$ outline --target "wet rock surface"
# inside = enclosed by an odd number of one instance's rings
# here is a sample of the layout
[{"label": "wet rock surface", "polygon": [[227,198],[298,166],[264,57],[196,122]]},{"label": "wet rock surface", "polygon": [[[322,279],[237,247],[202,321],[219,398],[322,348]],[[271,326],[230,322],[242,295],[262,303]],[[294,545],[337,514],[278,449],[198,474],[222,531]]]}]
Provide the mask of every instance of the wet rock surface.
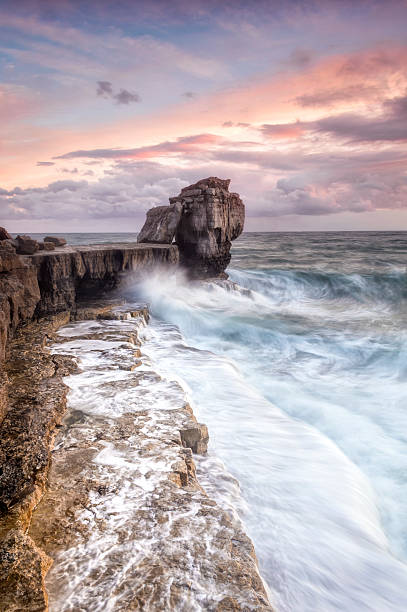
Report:
[{"label": "wet rock surface", "polygon": [[[197,481],[193,450],[205,453],[208,437],[206,426],[197,423],[178,383],[161,377],[154,369],[154,365],[143,351],[143,335],[146,321],[143,310],[135,310],[132,317],[71,323],[60,330],[58,341],[52,344],[53,355],[78,358],[81,372],[70,375],[65,381],[70,389],[68,409],[57,437],[47,491],[33,515],[29,535],[54,563],[46,579],[51,608],[62,612],[78,610],[133,610],[271,610],[259,575],[252,544],[236,521],[207,496]],[[119,367],[139,361],[141,365],[135,370]]]},{"label": "wet rock surface", "polygon": [[31,321],[40,298],[40,292],[36,270],[31,264],[28,258],[17,255],[14,247],[9,240],[0,241],[0,368],[6,353],[6,344],[18,326],[25,321]]}]

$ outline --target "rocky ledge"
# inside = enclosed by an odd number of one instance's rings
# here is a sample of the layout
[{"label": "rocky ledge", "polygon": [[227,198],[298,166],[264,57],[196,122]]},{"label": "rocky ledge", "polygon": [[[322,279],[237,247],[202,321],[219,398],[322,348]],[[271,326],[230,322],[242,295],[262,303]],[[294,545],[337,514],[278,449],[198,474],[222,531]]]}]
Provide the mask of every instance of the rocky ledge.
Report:
[{"label": "rocky ledge", "polygon": [[11,240],[0,240],[0,362],[4,358],[7,341],[19,325],[33,319],[75,309],[78,301],[89,296],[95,297],[102,292],[115,289],[129,273],[143,272],[156,266],[177,265],[179,261],[178,249],[175,245],[152,244],[148,245],[127,243],[110,245],[72,246],[56,246],[50,253],[42,250],[29,255],[18,255]]},{"label": "rocky ledge", "polygon": [[[182,190],[167,206],[150,210],[138,244],[69,246],[64,239],[48,236],[42,244],[24,235],[14,239],[0,227],[0,610],[7,612],[48,610],[48,591],[55,610],[97,609],[111,596],[116,610],[271,610],[258,570],[252,544],[237,522],[208,497],[198,482],[192,454],[205,453],[208,436],[206,426],[197,422],[177,383],[162,380],[143,356],[137,330],[149,321],[146,309],[125,313],[99,301],[106,291],[116,288],[126,277],[160,266],[183,265],[194,278],[222,277],[230,259],[230,244],[243,230],[244,206],[239,196],[229,192],[229,181],[211,177]],[[67,389],[63,377],[81,400],[67,405]],[[93,307],[82,305],[91,297],[99,302]],[[88,327],[70,323],[79,320],[91,321]],[[120,412],[115,412],[123,394],[126,399]],[[96,566],[89,562],[92,558],[105,560]],[[99,411],[108,397],[108,410]],[[81,577],[80,588],[75,588],[77,576]],[[78,365],[84,369],[83,384]],[[56,331],[69,322],[59,336]],[[54,558],[56,563],[45,580]],[[55,436],[59,442],[53,452]]]},{"label": "rocky ledge", "polygon": [[[143,352],[143,331],[148,321],[148,310],[98,305],[48,317],[20,328],[10,343],[6,369],[10,382],[8,411],[0,427],[0,507],[0,609],[7,612],[48,610],[48,602],[53,610],[71,612],[78,609],[97,609],[109,599],[113,610],[263,610],[271,610],[258,570],[253,546],[238,523],[205,494],[197,479],[193,453],[205,454],[208,438],[207,428],[197,422],[177,382],[160,378]],[[67,403],[68,387],[73,390]]]}]

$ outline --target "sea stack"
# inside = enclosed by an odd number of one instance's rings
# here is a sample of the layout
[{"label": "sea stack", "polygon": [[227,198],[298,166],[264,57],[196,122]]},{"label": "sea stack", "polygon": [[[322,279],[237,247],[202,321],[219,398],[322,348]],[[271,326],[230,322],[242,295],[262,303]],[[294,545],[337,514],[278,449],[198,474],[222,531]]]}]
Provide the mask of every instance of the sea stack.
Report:
[{"label": "sea stack", "polygon": [[231,258],[230,252],[231,242],[241,234],[244,226],[245,210],[243,202],[238,194],[229,192],[230,179],[225,180],[214,177],[209,177],[182,189],[178,196],[169,198],[170,206],[158,207],[148,210],[146,222],[141,231],[138,240],[140,242],[162,242],[171,243],[174,237],[179,248],[180,262],[191,278],[207,278],[223,276]]}]

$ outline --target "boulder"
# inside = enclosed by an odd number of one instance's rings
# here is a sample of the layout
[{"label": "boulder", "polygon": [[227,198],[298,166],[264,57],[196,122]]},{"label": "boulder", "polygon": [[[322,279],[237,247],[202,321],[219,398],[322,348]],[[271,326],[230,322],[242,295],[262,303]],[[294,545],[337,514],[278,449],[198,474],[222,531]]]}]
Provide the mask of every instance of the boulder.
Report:
[{"label": "boulder", "polygon": [[161,206],[150,209],[147,213],[147,218],[145,223],[138,236],[137,242],[141,243],[152,243],[171,244],[175,235],[176,230],[182,215],[182,204],[179,202],[174,202],[167,206]]},{"label": "boulder", "polygon": [[43,250],[50,251],[55,250],[56,246],[54,242],[49,242],[43,241],[45,242],[39,242],[39,250]]},{"label": "boulder", "polygon": [[12,236],[8,233],[6,229],[2,227],[0,227],[0,241],[5,240],[12,240]]},{"label": "boulder", "polygon": [[64,238],[53,236],[48,236],[44,238],[44,243],[52,243],[56,246],[63,246],[67,244],[67,242]]},{"label": "boulder", "polygon": [[15,241],[16,246],[16,250],[18,254],[22,254],[29,255],[33,254],[39,250],[39,246],[38,242],[27,235],[18,235]]}]

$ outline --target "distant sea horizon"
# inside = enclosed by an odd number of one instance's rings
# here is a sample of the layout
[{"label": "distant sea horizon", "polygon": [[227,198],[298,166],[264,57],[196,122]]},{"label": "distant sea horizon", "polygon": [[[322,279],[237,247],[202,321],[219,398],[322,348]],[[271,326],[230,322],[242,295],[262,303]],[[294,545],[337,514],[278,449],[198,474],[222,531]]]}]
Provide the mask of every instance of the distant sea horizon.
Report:
[{"label": "distant sea horizon", "polygon": [[[49,235],[62,236],[66,238],[68,243],[74,245],[98,243],[101,239],[103,243],[114,242],[132,242],[137,240],[139,231],[131,232],[115,231],[117,232],[58,232],[49,231],[45,232],[30,232],[29,235],[36,240],[42,240]],[[241,235],[263,235],[267,234],[280,235],[307,235],[311,234],[320,235],[324,235],[328,234],[333,235],[337,234],[354,236],[358,234],[385,235],[396,233],[400,234],[407,233],[407,229],[403,230],[398,229],[390,230],[361,230],[290,230],[282,231],[278,230],[260,231],[244,231]],[[26,232],[20,231],[21,232],[9,231],[14,238],[20,234],[26,234]]]}]

